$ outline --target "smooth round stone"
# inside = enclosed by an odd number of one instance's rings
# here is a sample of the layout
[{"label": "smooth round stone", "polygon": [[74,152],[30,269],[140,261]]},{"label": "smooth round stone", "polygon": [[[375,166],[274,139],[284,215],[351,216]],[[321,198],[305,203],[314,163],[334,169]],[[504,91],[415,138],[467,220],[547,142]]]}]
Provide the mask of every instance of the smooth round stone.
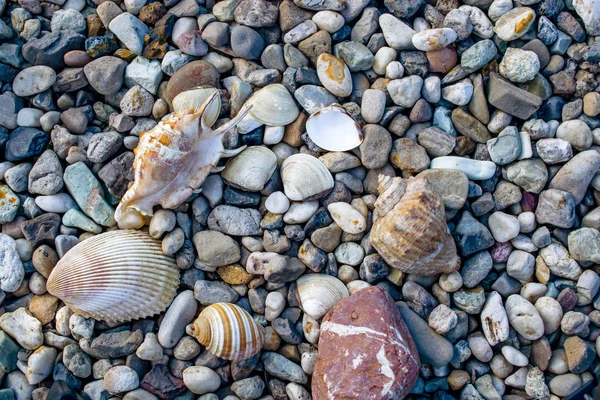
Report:
[{"label": "smooth round stone", "polygon": [[499,165],[506,165],[517,159],[517,158],[521,153],[522,149],[520,136],[516,127],[510,126],[504,129],[498,136],[487,141],[486,143],[488,151],[493,162]]},{"label": "smooth round stone", "polygon": [[386,42],[391,48],[398,50],[406,50],[413,49],[412,37],[417,33],[406,24],[390,14],[384,13],[379,18],[379,23]]},{"label": "smooth round stone", "polygon": [[385,77],[389,79],[397,79],[401,78],[404,74],[404,68],[402,64],[398,61],[392,61],[386,66],[385,71]]},{"label": "smooth round stone", "polygon": [[461,171],[465,173],[469,179],[476,180],[485,180],[491,178],[494,174],[496,170],[496,165],[490,161],[482,161],[453,156],[444,156],[435,158],[431,161],[430,168],[441,169],[452,169]]},{"label": "smooth round stone", "polygon": [[374,57],[373,66],[373,70],[379,75],[385,75],[387,66],[393,61],[397,59],[397,52],[393,48],[384,46],[377,51]]},{"label": "smooth round stone", "polygon": [[352,78],[348,66],[340,59],[330,54],[324,53],[319,56],[317,63],[317,73],[320,81],[327,90],[336,96],[342,97],[346,97],[350,95],[352,91]]},{"label": "smooth round stone", "polygon": [[173,26],[171,37],[173,43],[177,43],[178,38],[183,33],[199,29],[198,24],[196,18],[187,17],[183,17],[178,19]]},{"label": "smooth round stone", "polygon": [[515,348],[511,346],[505,346],[500,350],[508,362],[515,366],[522,367],[527,366],[529,361],[525,355]]},{"label": "smooth round stone", "polygon": [[339,245],[334,252],[336,259],[338,263],[353,266],[357,266],[363,261],[364,257],[364,250],[359,244],[352,242],[346,242]]},{"label": "smooth round stone", "polygon": [[109,25],[110,31],[114,33],[121,42],[132,52],[136,54],[141,54],[144,46],[144,36],[149,33],[149,29],[145,24],[132,14],[127,12],[119,15],[112,20]]},{"label": "smooth round stone", "polygon": [[341,202],[328,204],[327,208],[333,219],[340,227],[343,231],[351,234],[362,233],[366,228],[366,221],[364,216],[356,209],[347,203]]},{"label": "smooth round stone", "polygon": [[268,321],[272,321],[277,318],[281,314],[285,307],[285,297],[279,292],[270,292],[267,296],[265,300],[265,316]]},{"label": "smooth round stone", "polygon": [[536,15],[532,9],[527,7],[518,7],[510,10],[500,17],[496,22],[494,28],[494,32],[505,42],[511,41],[519,38],[525,34],[534,23]]},{"label": "smooth round stone", "polygon": [[316,33],[318,29],[315,23],[311,20],[306,20],[296,26],[288,32],[283,36],[283,41],[288,44],[294,44],[299,42],[307,38]]},{"label": "smooth round stone", "polygon": [[91,86],[99,93],[103,95],[110,95],[116,93],[121,87],[123,83],[124,74],[127,63],[119,58],[110,56],[103,56],[87,64],[84,68],[84,72],[87,79]]},{"label": "smooth round stone", "polygon": [[232,49],[237,56],[249,60],[261,58],[260,57],[265,47],[265,42],[261,35],[251,28],[241,25],[232,29],[231,34],[231,45]]},{"label": "smooth round stone", "polygon": [[40,117],[40,125],[41,127],[45,132],[49,132],[53,129],[55,125],[59,123],[61,115],[61,113],[57,111],[49,111]]},{"label": "smooth round stone", "polygon": [[381,90],[375,89],[367,89],[363,94],[361,106],[361,114],[363,118],[367,123],[371,123],[375,124],[381,119],[383,115],[385,110],[386,98],[385,92]]},{"label": "smooth round stone", "polygon": [[17,118],[17,125],[27,127],[37,127],[41,126],[40,120],[45,111],[34,108],[24,108],[18,111]]},{"label": "smooth round stone", "polygon": [[565,398],[573,394],[576,390],[580,388],[582,384],[582,381],[579,375],[569,373],[569,374],[560,375],[556,376],[550,380],[549,385],[550,390],[554,395],[559,396]]},{"label": "smooth round stone", "polygon": [[165,314],[158,331],[157,338],[161,346],[165,348],[173,348],[185,332],[185,326],[192,321],[197,310],[197,303],[191,290],[187,290],[180,293],[174,300]]},{"label": "smooth round stone", "polygon": [[439,28],[435,29],[429,29],[415,34],[412,38],[412,42],[415,48],[422,51],[432,51],[439,50],[456,41],[457,39],[457,34],[453,29],[447,28]]},{"label": "smooth round stone", "polygon": [[47,212],[60,213],[65,213],[71,209],[77,208],[77,205],[71,196],[66,193],[58,193],[58,194],[46,196],[39,196],[35,198],[35,204],[43,210]]},{"label": "smooth round stone", "polygon": [[292,203],[288,210],[283,217],[283,221],[288,224],[299,224],[307,222],[314,214],[317,210],[319,206],[319,201],[307,201],[305,202],[296,202]]},{"label": "smooth round stone", "polygon": [[443,87],[441,93],[442,98],[458,106],[463,106],[469,103],[473,94],[474,87],[470,79],[466,78],[456,83]]},{"label": "smooth round stone", "polygon": [[288,211],[290,207],[290,202],[283,192],[277,190],[268,196],[265,202],[265,208],[270,212],[274,214],[282,214]]},{"label": "smooth round stone", "polygon": [[579,151],[587,150],[592,144],[593,138],[592,133],[588,125],[584,121],[577,119],[573,120],[567,121],[561,123],[556,131],[556,137],[564,140],[570,143],[572,147]]},{"label": "smooth round stone", "polygon": [[122,365],[118,365],[109,369],[104,376],[104,389],[108,392],[114,395],[135,390],[139,385],[139,378],[136,372],[132,368]]},{"label": "smooth round stone", "polygon": [[516,48],[508,48],[505,53],[503,58],[499,66],[499,73],[505,78],[516,83],[522,83],[532,80],[538,72],[540,68],[540,62],[537,54],[532,51],[524,50]]},{"label": "smooth round stone", "polygon": [[517,218],[511,215],[498,211],[490,215],[488,222],[490,230],[496,241],[503,243],[515,238],[520,233],[520,226]]},{"label": "smooth round stone", "polygon": [[263,140],[263,144],[268,145],[273,145],[281,142],[283,138],[285,131],[285,126],[265,126],[264,131]]},{"label": "smooth round stone", "polygon": [[42,65],[37,65],[25,69],[18,73],[14,80],[12,85],[13,91],[17,96],[31,96],[43,92],[51,87],[56,82],[56,72],[50,67]]},{"label": "smooth round stone", "polygon": [[498,51],[493,41],[488,39],[484,39],[476,43],[464,51],[461,57],[461,65],[466,72],[473,72],[488,64],[493,59],[494,59]]},{"label": "smooth round stone", "polygon": [[185,385],[192,393],[200,395],[216,391],[220,387],[221,380],[218,374],[208,367],[200,366],[187,367],[183,372],[183,381]]},{"label": "smooth round stone", "polygon": [[345,22],[344,17],[338,13],[328,10],[324,10],[316,13],[312,18],[312,20],[317,26],[320,30],[324,30],[330,33],[334,33],[344,26]]},{"label": "smooth round stone", "polygon": [[421,91],[423,84],[423,79],[417,75],[412,75],[403,78],[390,81],[387,87],[388,92],[391,97],[393,102],[401,107],[412,108],[421,96]]},{"label": "smooth round stone", "polygon": [[184,53],[193,56],[200,57],[206,55],[208,52],[208,46],[206,42],[202,39],[200,30],[195,30],[182,33],[177,39],[177,45],[180,50]]},{"label": "smooth round stone", "polygon": [[528,301],[519,295],[513,293],[506,301],[505,306],[510,324],[520,335],[529,340],[538,340],[544,333],[544,326],[543,321],[535,307]]}]

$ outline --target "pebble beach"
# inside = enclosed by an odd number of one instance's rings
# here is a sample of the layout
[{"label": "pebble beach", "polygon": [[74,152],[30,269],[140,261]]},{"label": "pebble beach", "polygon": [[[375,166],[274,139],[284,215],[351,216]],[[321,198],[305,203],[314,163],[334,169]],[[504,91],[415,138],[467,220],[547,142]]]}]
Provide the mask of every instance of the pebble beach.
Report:
[{"label": "pebble beach", "polygon": [[61,399],[122,400],[592,400],[600,377],[600,0],[0,0],[0,400],[56,400]]}]

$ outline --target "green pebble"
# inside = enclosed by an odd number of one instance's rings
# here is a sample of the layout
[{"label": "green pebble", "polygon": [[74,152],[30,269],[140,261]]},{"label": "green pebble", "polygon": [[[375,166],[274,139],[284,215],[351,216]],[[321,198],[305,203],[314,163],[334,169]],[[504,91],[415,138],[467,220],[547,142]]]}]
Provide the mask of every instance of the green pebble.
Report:
[{"label": "green pebble", "polygon": [[102,232],[102,228],[97,224],[80,211],[75,209],[69,209],[63,216],[62,221],[63,225],[70,227],[75,227],[85,231],[94,233],[98,234]]}]

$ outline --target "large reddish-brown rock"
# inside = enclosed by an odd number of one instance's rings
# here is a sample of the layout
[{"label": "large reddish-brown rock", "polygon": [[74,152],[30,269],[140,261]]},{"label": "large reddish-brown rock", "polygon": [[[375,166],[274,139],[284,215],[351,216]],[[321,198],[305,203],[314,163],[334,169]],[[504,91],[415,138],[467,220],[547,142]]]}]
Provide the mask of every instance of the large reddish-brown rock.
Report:
[{"label": "large reddish-brown rock", "polygon": [[361,399],[377,400],[390,399],[401,399],[407,395],[417,380],[420,366],[419,356],[411,336],[393,300],[385,290],[375,286],[361,290],[339,302],[324,318],[321,327],[318,357],[312,380],[312,392],[313,400],[338,400]]}]

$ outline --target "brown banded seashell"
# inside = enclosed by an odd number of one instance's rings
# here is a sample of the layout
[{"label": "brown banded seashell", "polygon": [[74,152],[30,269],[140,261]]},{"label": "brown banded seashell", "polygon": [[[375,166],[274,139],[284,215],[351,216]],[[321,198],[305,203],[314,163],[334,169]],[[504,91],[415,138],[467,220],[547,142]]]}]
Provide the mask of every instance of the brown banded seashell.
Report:
[{"label": "brown banded seashell", "polygon": [[460,268],[460,259],[457,254],[456,245],[447,228],[444,205],[440,196],[434,192],[425,178],[409,178],[406,182],[402,178],[379,175],[379,190],[380,196],[375,204],[378,217],[373,224],[370,236],[370,241],[373,246],[389,265],[406,273],[424,276],[428,276],[452,272]]},{"label": "brown banded seashell", "polygon": [[172,101],[173,111],[179,113],[188,111],[197,112],[210,97],[216,94],[214,101],[209,104],[204,111],[203,118],[208,126],[211,127],[215,123],[219,116],[221,109],[221,98],[218,89],[211,87],[199,87],[179,93]]},{"label": "brown banded seashell", "polygon": [[292,201],[314,200],[323,197],[328,194],[334,185],[334,181],[330,172],[324,164],[316,158],[307,154],[300,153],[289,156],[285,159],[281,166],[281,178],[283,183],[285,195]]},{"label": "brown banded seashell", "polygon": [[204,309],[192,325],[192,332],[200,344],[206,346],[207,350],[221,358],[234,361],[241,361],[249,358],[261,351],[264,341],[264,329],[244,309],[236,305],[228,303],[215,303]]},{"label": "brown banded seashell", "polygon": [[196,112],[191,108],[181,112],[175,112],[168,115],[149,131],[140,134],[139,144],[134,150],[135,157],[133,165],[135,174],[134,181],[121,200],[115,212],[115,219],[121,229],[137,229],[145,224],[144,216],[151,216],[155,205],[160,205],[164,208],[176,208],[198,190],[210,172],[220,171],[217,165],[221,157],[233,156],[244,149],[225,150],[222,143],[223,134],[236,125],[247,113],[248,109],[242,109],[237,117],[213,131],[204,120],[204,114],[218,95],[215,91]]},{"label": "brown banded seashell", "polygon": [[310,317],[314,319],[318,319],[322,317],[338,303],[342,299],[349,296],[348,290],[342,281],[333,276],[325,274],[314,273],[301,276],[297,281],[297,289],[298,299],[304,312]]},{"label": "brown banded seashell", "polygon": [[292,96],[284,85],[278,83],[268,85],[256,91],[246,102],[246,106],[251,106],[250,115],[257,121],[262,124],[272,126],[281,126],[286,125],[294,121],[298,116],[300,111]]},{"label": "brown banded seashell", "polygon": [[364,136],[361,127],[347,111],[341,106],[337,104],[333,104],[314,113],[307,119],[306,126],[306,131],[311,140],[322,149],[330,151],[346,151],[351,150],[357,147],[362,143]]},{"label": "brown banded seashell", "polygon": [[277,158],[275,154],[265,146],[253,146],[247,148],[239,154],[229,160],[226,164],[221,176],[229,185],[247,191],[258,191],[262,190],[274,172],[277,166]]},{"label": "brown banded seashell", "polygon": [[94,236],[79,243],[63,256],[52,271],[46,285],[49,293],[61,300],[76,313],[83,316],[112,323],[123,322],[155,315],[165,310],[174,298],[179,284],[179,274],[174,258],[163,253],[161,249],[161,242],[152,238],[145,232],[130,230],[116,230]]}]

